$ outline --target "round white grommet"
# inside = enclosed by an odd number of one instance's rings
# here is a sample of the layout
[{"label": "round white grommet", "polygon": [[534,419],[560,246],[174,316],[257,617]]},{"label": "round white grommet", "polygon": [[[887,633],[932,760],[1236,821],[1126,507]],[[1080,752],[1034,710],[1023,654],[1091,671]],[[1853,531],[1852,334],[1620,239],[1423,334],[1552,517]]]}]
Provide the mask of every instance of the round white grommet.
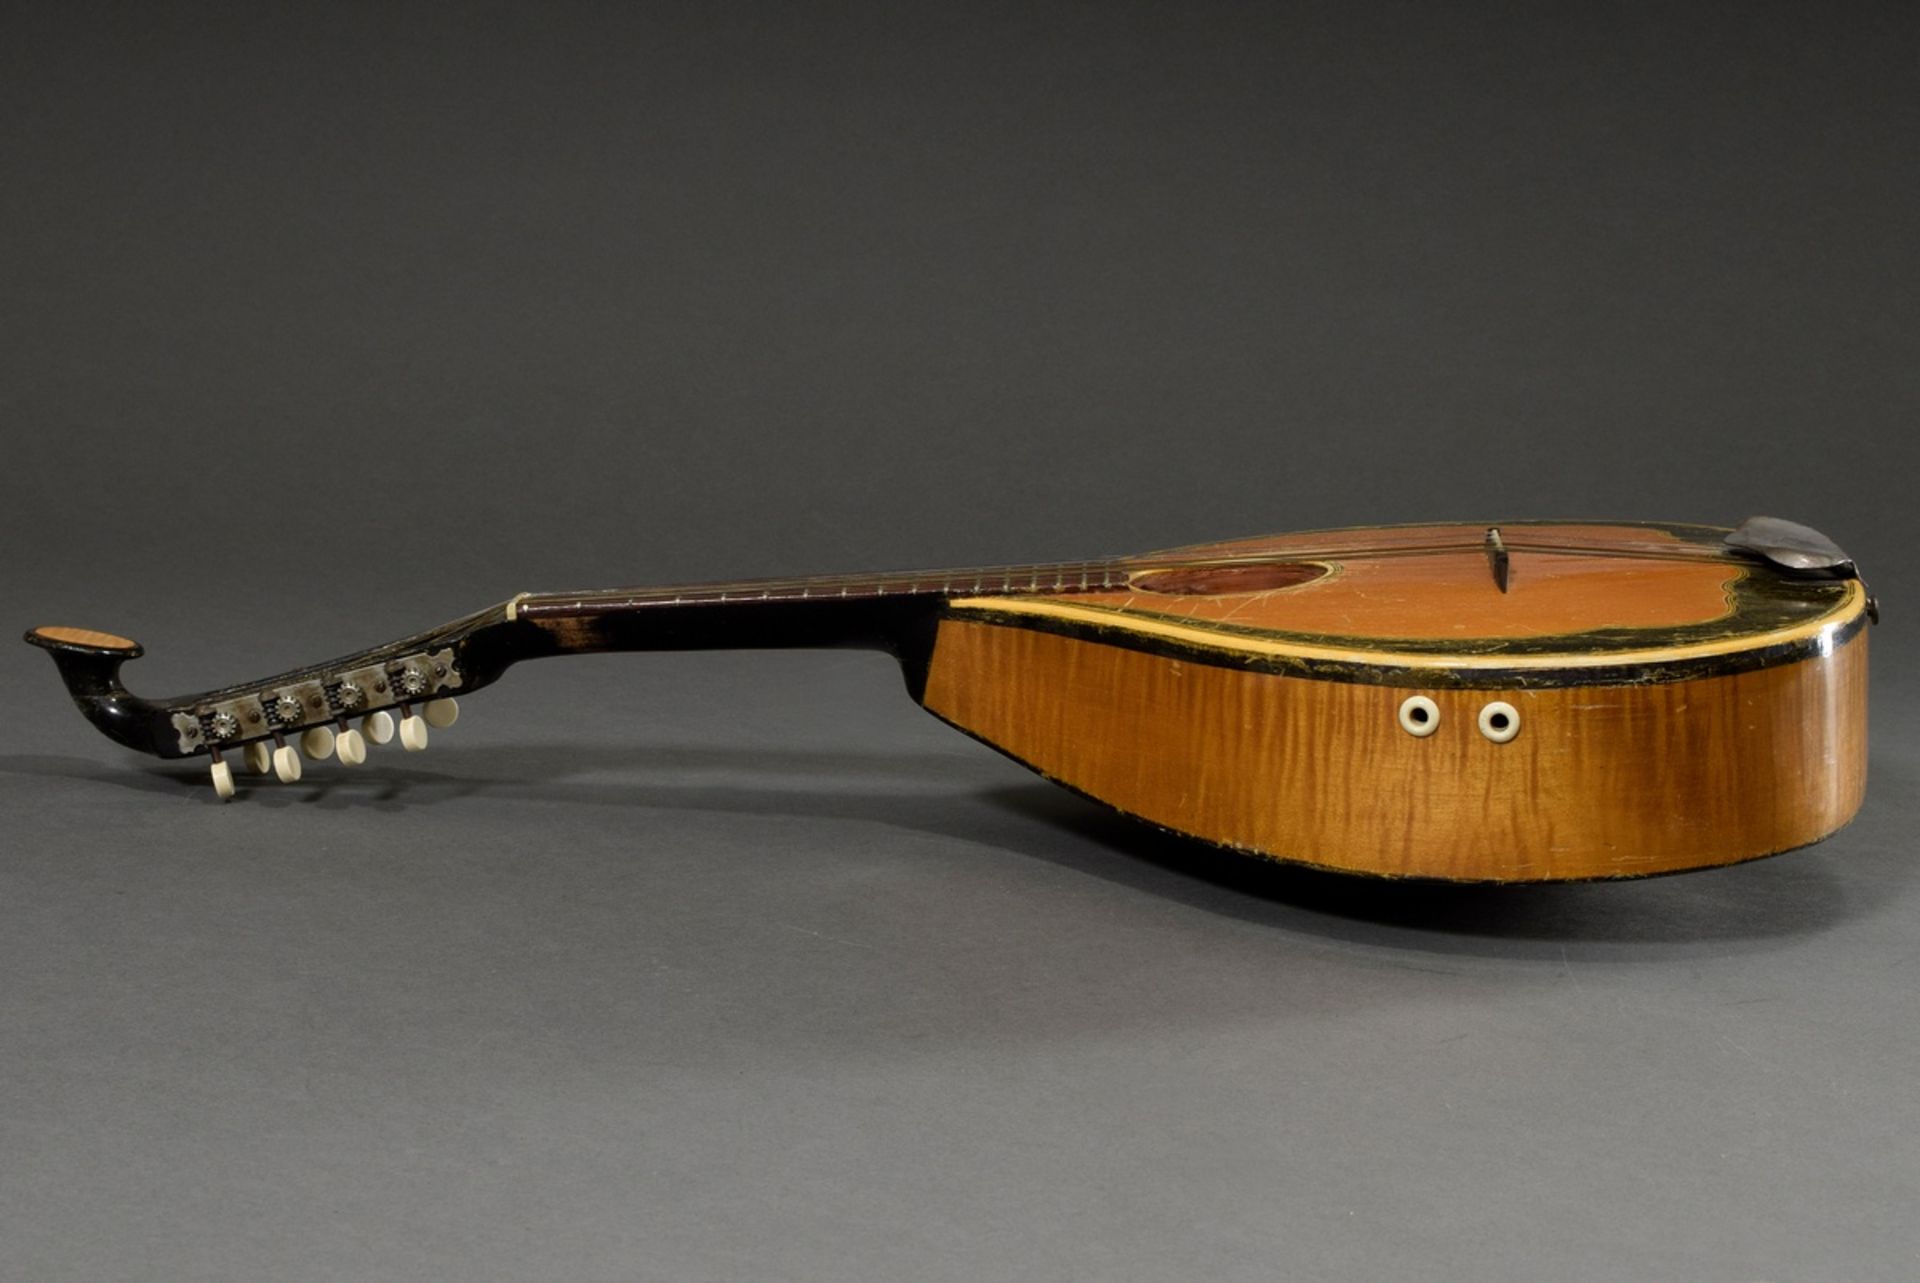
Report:
[{"label": "round white grommet", "polygon": [[459,716],[459,706],[453,697],[444,697],[427,702],[421,710],[428,725],[434,728],[444,728],[452,726]]},{"label": "round white grommet", "polygon": [[362,720],[361,727],[366,739],[375,744],[386,744],[393,738],[395,727],[394,720],[389,712],[383,710],[368,715]]},{"label": "round white grommet", "polygon": [[230,765],[225,760],[212,762],[210,770],[211,780],[217,797],[224,803],[235,795],[235,784]]},{"label": "round white grommet", "polygon": [[271,755],[271,745],[267,742],[258,740],[245,745],[244,757],[248,766],[255,774],[262,775],[269,773],[272,768]]},{"label": "round white grommet", "polygon": [[1398,716],[1401,727],[1415,737],[1427,737],[1438,729],[1440,718],[1439,708],[1432,699],[1422,695],[1414,695],[1406,698],[1400,706]]},{"label": "round white grommet", "polygon": [[332,754],[335,744],[335,735],[330,727],[315,727],[303,732],[300,741],[300,747],[307,757],[314,760],[323,760]]},{"label": "round white grommet", "polygon": [[365,739],[360,732],[349,728],[342,731],[336,736],[335,749],[337,758],[343,765],[356,766],[365,762],[367,754]]},{"label": "round white grommet", "polygon": [[290,745],[283,745],[273,750],[272,761],[276,777],[283,783],[293,783],[298,781],[302,774],[301,760],[296,750]]},{"label": "round white grommet", "polygon": [[1478,719],[1479,729],[1486,738],[1495,743],[1504,743],[1510,741],[1518,734],[1520,727],[1520,715],[1514,706],[1504,701],[1494,701],[1481,708]]}]

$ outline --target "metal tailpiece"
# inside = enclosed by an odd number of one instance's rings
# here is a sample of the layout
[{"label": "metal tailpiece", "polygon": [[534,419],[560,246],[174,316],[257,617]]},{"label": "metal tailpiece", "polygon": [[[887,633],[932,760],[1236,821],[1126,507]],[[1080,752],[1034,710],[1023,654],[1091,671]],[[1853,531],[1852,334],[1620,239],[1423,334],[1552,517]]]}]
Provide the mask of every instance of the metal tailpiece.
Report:
[{"label": "metal tailpiece", "polygon": [[1839,578],[1858,578],[1857,568],[1853,560],[1827,536],[1809,527],[1779,518],[1755,515],[1725,536],[1724,542],[1733,549],[1762,558],[1790,572]]},{"label": "metal tailpiece", "polygon": [[[1825,535],[1809,527],[1779,518],[1756,516],[1748,519],[1724,537],[1724,542],[1736,551],[1761,558],[1790,573],[1860,580],[1857,564],[1841,548]],[[1878,625],[1880,614],[1877,600],[1869,594],[1866,607],[1870,622]]]}]

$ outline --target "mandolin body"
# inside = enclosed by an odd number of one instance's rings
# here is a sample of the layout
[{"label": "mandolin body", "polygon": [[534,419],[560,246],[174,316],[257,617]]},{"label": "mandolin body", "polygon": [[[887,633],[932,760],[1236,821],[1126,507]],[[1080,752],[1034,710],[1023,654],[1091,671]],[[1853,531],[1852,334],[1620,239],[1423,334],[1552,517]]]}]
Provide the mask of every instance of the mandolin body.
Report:
[{"label": "mandolin body", "polygon": [[898,656],[910,691],[930,712],[1065,786],[1156,826],[1255,856],[1374,876],[1510,882],[1624,878],[1728,864],[1808,844],[1843,826],[1860,806],[1866,775],[1867,624],[1876,610],[1850,559],[1816,531],[1759,517],[1736,529],[1623,523],[1397,526],[1273,536],[1086,563],[522,595],[434,630],[273,677],[164,701],[132,695],[118,676],[141,647],[113,633],[38,627],[26,639],[50,652],[77,707],[116,743],[164,758],[206,758],[217,796],[236,795],[235,763],[297,783],[303,757],[360,765],[370,743],[425,749],[429,728],[450,726],[463,698],[525,660],[585,653],[764,647],[873,647]]},{"label": "mandolin body", "polygon": [[[1694,528],[1507,526],[1511,540],[1623,543],[1629,551],[1608,558],[1515,552],[1506,592],[1496,591],[1478,548],[1462,549],[1459,528],[1383,529],[1396,555],[1367,559],[1360,532],[1338,532],[1342,554],[1308,562],[1324,573],[1246,592],[1153,592],[954,602],[939,623],[921,699],[928,710],[1064,786],[1166,829],[1246,853],[1368,875],[1504,882],[1623,878],[1733,863],[1816,842],[1844,825],[1860,807],[1866,778],[1867,598],[1857,580],[1799,580],[1747,561],[1631,556],[1632,545],[1718,539]],[[1259,542],[1257,554],[1287,565],[1332,537],[1313,533]],[[1245,543],[1167,554],[1186,565],[1250,553]],[[1410,729],[1401,713],[1416,696],[1431,713]],[[1497,705],[1513,710],[1501,727],[1483,727],[1481,715]],[[1424,555],[1406,548],[1423,540],[1452,545]]]}]

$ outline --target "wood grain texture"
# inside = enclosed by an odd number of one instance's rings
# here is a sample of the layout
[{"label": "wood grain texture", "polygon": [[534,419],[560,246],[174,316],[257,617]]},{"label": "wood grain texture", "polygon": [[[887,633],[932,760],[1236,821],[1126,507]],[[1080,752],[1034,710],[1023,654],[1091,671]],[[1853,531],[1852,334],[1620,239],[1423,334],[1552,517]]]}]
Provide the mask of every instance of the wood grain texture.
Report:
[{"label": "wood grain texture", "polygon": [[[1520,551],[1511,556],[1509,590],[1502,593],[1488,571],[1483,549],[1469,549],[1386,557],[1327,559],[1332,573],[1302,572],[1297,563],[1274,563],[1294,573],[1290,582],[1274,587],[1223,583],[1208,594],[1168,597],[1138,591],[1076,595],[1074,605],[1291,633],[1440,640],[1558,636],[1606,628],[1671,628],[1714,621],[1730,614],[1729,586],[1747,569],[1739,563]],[[1159,571],[1138,575],[1150,587]]]},{"label": "wood grain texture", "polygon": [[[1448,639],[1364,636],[1356,628],[1337,636],[1295,633],[1271,627],[1241,627],[1237,616],[1211,621],[1175,617],[1155,603],[1122,594],[1102,605],[1092,593],[1073,598],[956,599],[948,603],[949,612],[1003,620],[1027,618],[1037,626],[1102,627],[1218,655],[1347,661],[1400,668],[1464,670],[1615,668],[1623,664],[1664,665],[1761,651],[1776,646],[1810,647],[1824,634],[1862,619],[1869,612],[1869,597],[1860,581],[1826,580],[1802,589],[1807,594],[1770,620],[1728,613],[1704,628],[1677,627],[1654,618],[1644,627],[1617,626],[1605,631],[1480,636],[1464,634]],[[1739,583],[1753,578],[1750,571],[1737,571],[1728,582]],[[1370,607],[1357,601],[1352,614],[1361,618]],[[1770,574],[1764,581],[1779,587],[1784,581]],[[1222,602],[1222,598],[1196,598],[1201,602]],[[1269,599],[1284,594],[1255,594]],[[1435,609],[1449,609],[1442,599]]]},{"label": "wood grain texture", "polygon": [[41,626],[31,630],[36,634],[51,641],[72,645],[93,647],[112,650],[138,650],[137,643],[124,637],[100,631],[61,626]]},{"label": "wood grain texture", "polygon": [[[1863,629],[1833,652],[1744,672],[1660,684],[1486,690],[1367,685],[1221,667],[985,620],[951,617],[940,624],[923,701],[929,710],[1057,781],[1131,814],[1202,840],[1270,857],[1371,874],[1464,880],[1541,881],[1646,875],[1736,862],[1814,842],[1843,825],[1859,807],[1865,786],[1867,636]],[[1476,725],[1480,710],[1497,698],[1518,709],[1521,732],[1505,744],[1491,742]],[[1416,693],[1434,700],[1440,719],[1436,732],[1419,738],[1400,727],[1399,706]]]}]

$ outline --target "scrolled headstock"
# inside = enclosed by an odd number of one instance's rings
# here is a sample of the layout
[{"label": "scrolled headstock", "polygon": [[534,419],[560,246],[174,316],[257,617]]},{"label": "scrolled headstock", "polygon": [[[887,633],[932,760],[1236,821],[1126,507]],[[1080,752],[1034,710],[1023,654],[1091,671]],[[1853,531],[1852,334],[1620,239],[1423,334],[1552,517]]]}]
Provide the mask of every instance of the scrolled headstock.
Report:
[{"label": "scrolled headstock", "polygon": [[427,748],[430,730],[452,727],[460,712],[455,698],[492,681],[506,665],[531,652],[522,631],[497,607],[424,634],[275,677],[175,699],[148,700],[132,694],[120,682],[121,665],[143,653],[139,644],[118,635],[76,628],[45,626],[28,631],[26,641],[50,652],[77,707],[100,729],[122,745],[166,758],[207,757],[215,794],[224,801],[237,793],[236,764],[253,774],[291,783],[303,777],[303,762],[333,759],[348,767],[366,763],[370,746],[398,741],[403,750],[417,752]]}]

